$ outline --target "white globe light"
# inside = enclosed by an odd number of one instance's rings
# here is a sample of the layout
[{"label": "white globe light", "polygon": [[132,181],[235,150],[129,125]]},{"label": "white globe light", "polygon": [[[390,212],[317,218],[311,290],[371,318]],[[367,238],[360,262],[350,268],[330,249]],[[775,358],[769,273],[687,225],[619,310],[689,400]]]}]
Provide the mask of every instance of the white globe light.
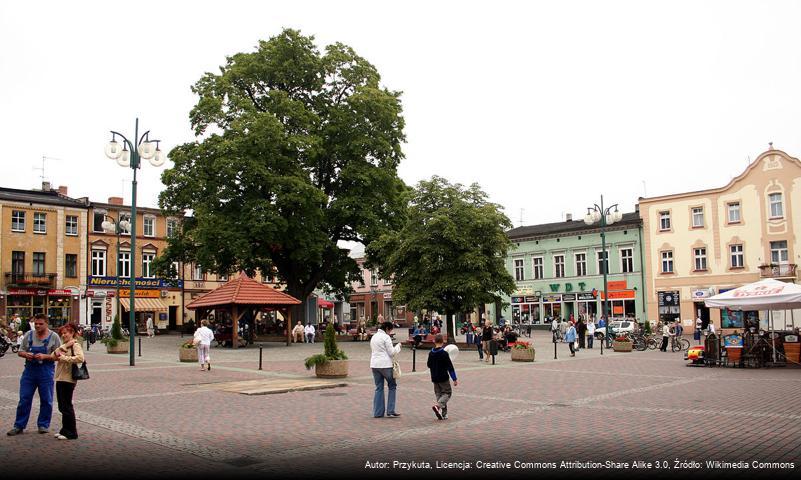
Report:
[{"label": "white globe light", "polygon": [[130,226],[131,226],[130,222],[126,220],[123,220],[119,222],[119,226],[121,230],[121,231],[128,232],[130,231]]},{"label": "white globe light", "polygon": [[615,220],[614,219],[614,215],[611,213],[606,215],[606,224],[609,225],[613,224]]},{"label": "white globe light", "polygon": [[590,225],[593,223],[593,218],[591,214],[589,213],[584,216],[584,220],[585,224]]},{"label": "white globe light", "polygon": [[116,159],[118,164],[123,167],[129,167],[130,165],[130,153],[131,152],[126,149],[124,149],[119,157]]},{"label": "white globe light", "polygon": [[122,145],[115,141],[117,140],[113,140],[105,146],[105,153],[108,158],[116,160],[121,156],[123,150]]},{"label": "white globe light", "polygon": [[141,143],[138,147],[138,152],[141,157],[148,160],[152,159],[156,152],[156,148],[154,142],[148,142],[146,141]]},{"label": "white globe light", "polygon": [[165,163],[166,159],[166,155],[160,150],[156,150],[155,154],[149,161],[154,167],[158,167],[163,165]]},{"label": "white globe light", "polygon": [[111,222],[107,221],[103,221],[101,225],[102,229],[107,232],[110,233],[115,233],[116,231],[116,226]]},{"label": "white globe light", "polygon": [[600,221],[602,216],[600,212],[596,210],[592,213],[593,218],[593,222],[598,222]]},{"label": "white globe light", "polygon": [[621,221],[623,217],[623,213],[619,211],[616,211],[615,213],[615,217],[617,222]]}]

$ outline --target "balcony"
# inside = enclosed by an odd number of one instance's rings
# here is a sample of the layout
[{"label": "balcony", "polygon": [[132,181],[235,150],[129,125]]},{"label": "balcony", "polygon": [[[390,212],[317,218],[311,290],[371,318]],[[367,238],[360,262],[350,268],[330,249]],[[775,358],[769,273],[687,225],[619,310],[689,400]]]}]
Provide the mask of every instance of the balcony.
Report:
[{"label": "balcony", "polygon": [[759,266],[760,272],[760,276],[763,278],[796,278],[796,264],[767,264]]},{"label": "balcony", "polygon": [[6,273],[5,278],[6,286],[24,288],[28,287],[33,288],[42,288],[46,287],[51,288],[55,286],[57,274],[53,273],[36,274],[30,273]]}]

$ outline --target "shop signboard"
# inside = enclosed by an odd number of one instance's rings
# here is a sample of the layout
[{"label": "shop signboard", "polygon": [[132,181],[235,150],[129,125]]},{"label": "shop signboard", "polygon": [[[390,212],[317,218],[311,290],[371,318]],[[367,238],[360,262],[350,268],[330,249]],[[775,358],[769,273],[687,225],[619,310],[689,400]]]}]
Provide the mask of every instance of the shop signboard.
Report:
[{"label": "shop signboard", "polygon": [[576,295],[574,294],[563,294],[562,297],[563,301],[575,301],[576,299]]},{"label": "shop signboard", "polygon": [[611,291],[614,290],[626,290],[627,288],[627,282],[626,280],[623,280],[619,281],[608,281],[607,284],[607,290]]},{"label": "shop signboard", "polygon": [[[179,279],[175,280],[160,278],[148,278],[138,277],[135,279],[136,289],[150,289],[183,288],[183,281]],[[117,286],[118,279],[120,287],[130,287],[130,278],[126,277],[122,277],[118,278],[113,276],[89,276],[87,279],[87,287],[102,287],[113,288]]]},{"label": "shop signboard", "polygon": [[714,295],[714,288],[707,288],[703,289],[691,289],[691,297],[695,300],[699,300],[708,298]]},{"label": "shop signboard", "polygon": [[581,293],[577,294],[577,299],[581,301],[588,301],[595,300],[595,296],[591,293]]},{"label": "shop signboard", "polygon": [[41,296],[46,296],[49,291],[42,289],[27,289],[9,288],[7,295],[20,295]]},{"label": "shop signboard", "polygon": [[[610,300],[631,299],[635,299],[635,292],[632,290],[625,290],[621,291],[608,291],[608,299]],[[600,292],[601,299],[605,299],[603,292]]]},{"label": "shop signboard", "polygon": [[525,297],[521,296],[512,296],[511,299],[511,303],[523,303],[525,299]]},{"label": "shop signboard", "polygon": [[537,303],[540,301],[540,297],[538,296],[526,296],[525,299],[525,303]]},{"label": "shop signboard", "polygon": [[544,295],[542,298],[543,302],[548,303],[556,303],[561,301],[562,297],[561,295]]},{"label": "shop signboard", "polygon": [[680,296],[679,291],[659,291],[658,294],[658,306],[680,306]]},{"label": "shop signboard", "polygon": [[[161,298],[161,291],[157,290],[141,290],[137,289],[135,292],[135,298]],[[130,298],[130,290],[126,289],[120,289],[120,298]]]}]

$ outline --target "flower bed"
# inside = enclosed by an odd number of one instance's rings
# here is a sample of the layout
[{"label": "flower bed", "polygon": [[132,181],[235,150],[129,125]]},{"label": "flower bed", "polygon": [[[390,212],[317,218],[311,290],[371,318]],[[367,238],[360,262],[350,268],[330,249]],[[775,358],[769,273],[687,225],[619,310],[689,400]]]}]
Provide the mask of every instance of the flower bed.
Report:
[{"label": "flower bed", "polygon": [[618,352],[631,352],[633,349],[633,342],[626,340],[621,340],[615,339],[613,342],[613,351]]}]

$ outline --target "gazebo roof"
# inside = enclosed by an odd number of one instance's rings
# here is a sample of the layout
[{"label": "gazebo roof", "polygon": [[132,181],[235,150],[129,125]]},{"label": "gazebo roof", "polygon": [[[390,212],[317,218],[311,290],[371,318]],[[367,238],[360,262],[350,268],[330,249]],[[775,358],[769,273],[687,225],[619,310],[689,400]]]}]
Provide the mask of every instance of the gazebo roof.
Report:
[{"label": "gazebo roof", "polygon": [[216,307],[236,304],[244,305],[281,306],[301,304],[301,301],[283,292],[258,282],[249,277],[243,273],[237,278],[228,282],[212,291],[205,294],[189,303],[185,308],[192,309]]}]

